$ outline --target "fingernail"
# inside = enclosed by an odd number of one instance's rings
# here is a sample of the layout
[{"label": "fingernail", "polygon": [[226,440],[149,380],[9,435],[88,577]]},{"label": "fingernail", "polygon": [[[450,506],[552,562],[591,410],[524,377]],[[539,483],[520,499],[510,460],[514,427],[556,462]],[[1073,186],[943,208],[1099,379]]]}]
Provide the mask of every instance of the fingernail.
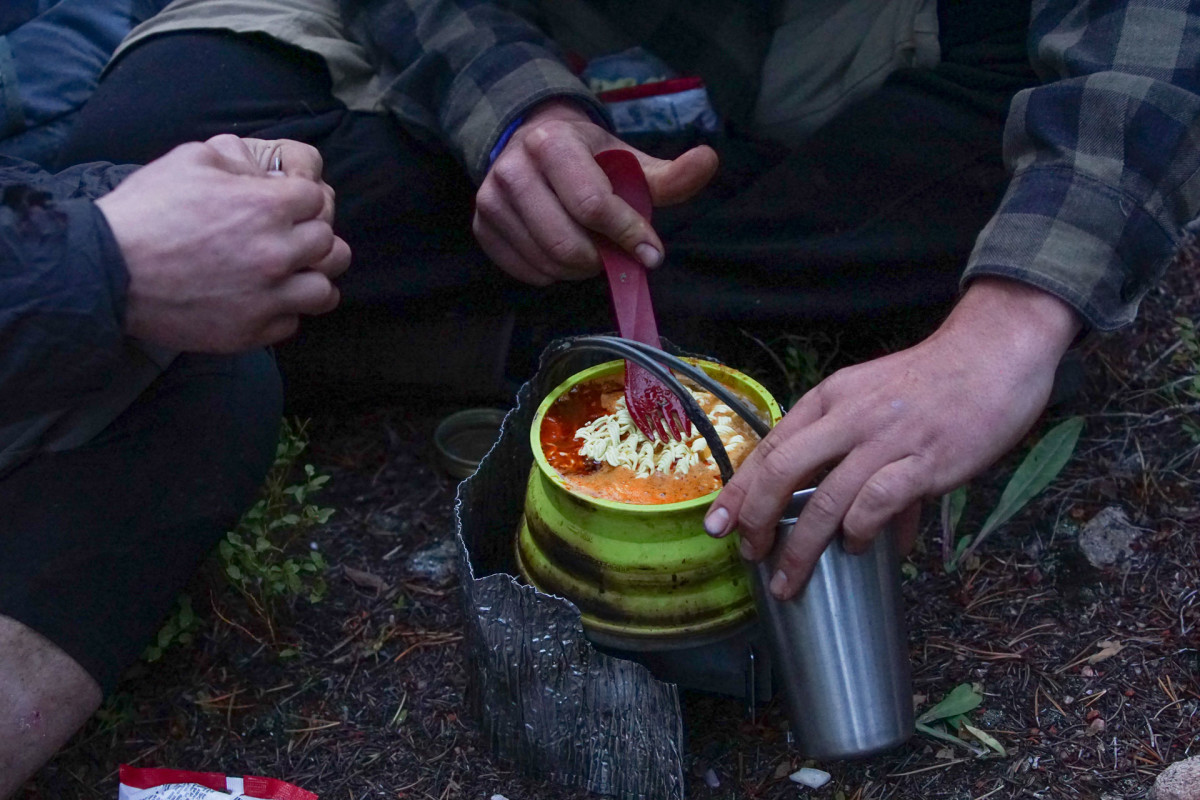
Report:
[{"label": "fingernail", "polygon": [[641,243],[635,247],[635,253],[639,261],[647,268],[656,268],[662,261],[662,253],[654,247],[645,243]]},{"label": "fingernail", "polygon": [[739,545],[739,551],[743,559],[749,561],[754,561],[753,550],[748,540],[743,539]]},{"label": "fingernail", "polygon": [[729,519],[729,513],[724,507],[720,507],[711,510],[705,518],[704,523],[705,530],[710,536],[717,537],[724,537],[727,533],[727,527]]},{"label": "fingernail", "polygon": [[769,592],[777,599],[782,600],[787,586],[787,578],[785,574],[782,570],[777,570],[774,574],[769,584]]}]

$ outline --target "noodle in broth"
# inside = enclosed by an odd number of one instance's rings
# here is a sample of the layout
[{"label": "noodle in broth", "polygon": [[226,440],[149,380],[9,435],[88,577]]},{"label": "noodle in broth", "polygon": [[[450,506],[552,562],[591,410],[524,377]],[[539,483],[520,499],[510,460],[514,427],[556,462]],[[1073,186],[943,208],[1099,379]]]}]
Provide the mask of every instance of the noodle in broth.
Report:
[{"label": "noodle in broth", "polygon": [[[721,487],[720,475],[704,438],[693,428],[682,443],[649,441],[632,423],[624,406],[623,384],[620,379],[604,378],[580,383],[558,398],[544,414],[540,437],[544,455],[551,466],[563,477],[569,489],[582,494],[612,501],[635,504],[664,504],[684,501],[709,494]],[[689,387],[700,406],[715,426],[735,471],[759,439],[746,422],[710,393]]]}]

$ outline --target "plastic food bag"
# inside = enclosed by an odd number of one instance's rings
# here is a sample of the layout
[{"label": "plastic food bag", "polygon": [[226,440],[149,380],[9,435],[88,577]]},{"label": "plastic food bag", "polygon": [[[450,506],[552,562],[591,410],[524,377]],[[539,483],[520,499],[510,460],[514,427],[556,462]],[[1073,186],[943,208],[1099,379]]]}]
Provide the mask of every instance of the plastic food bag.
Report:
[{"label": "plastic food bag", "polygon": [[120,784],[118,800],[224,800],[228,798],[243,798],[247,800],[317,800],[318,795],[277,779],[254,776],[232,777],[219,773],[199,772],[162,768],[141,768],[119,765]]},{"label": "plastic food bag", "polygon": [[607,105],[618,134],[645,133],[677,133],[693,130],[716,132],[721,126],[718,116],[712,106],[702,80],[697,77],[679,76],[663,61],[642,48],[636,47],[618,53],[596,58],[588,63],[581,76],[599,99]]},{"label": "plastic food bag", "polygon": [[720,127],[718,118],[710,103],[707,91],[699,77],[670,79],[602,92],[597,97],[608,106],[618,133],[676,133],[692,128],[708,132],[718,131]]}]

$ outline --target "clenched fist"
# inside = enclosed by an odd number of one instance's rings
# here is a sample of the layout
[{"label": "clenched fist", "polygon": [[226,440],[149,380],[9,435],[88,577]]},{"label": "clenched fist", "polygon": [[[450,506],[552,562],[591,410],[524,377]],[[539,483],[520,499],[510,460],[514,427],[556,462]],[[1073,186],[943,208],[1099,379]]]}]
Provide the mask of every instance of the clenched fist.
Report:
[{"label": "clenched fist", "polygon": [[285,139],[272,142],[221,135],[206,142],[183,145],[132,174],[112,192],[97,201],[124,255],[129,275],[125,331],[134,337],[179,351],[233,353],[279,341],[295,332],[302,314],[325,314],[338,304],[339,294],[332,281],[349,266],[350,248],[332,231],[333,191],[320,179],[322,162],[315,148]]}]

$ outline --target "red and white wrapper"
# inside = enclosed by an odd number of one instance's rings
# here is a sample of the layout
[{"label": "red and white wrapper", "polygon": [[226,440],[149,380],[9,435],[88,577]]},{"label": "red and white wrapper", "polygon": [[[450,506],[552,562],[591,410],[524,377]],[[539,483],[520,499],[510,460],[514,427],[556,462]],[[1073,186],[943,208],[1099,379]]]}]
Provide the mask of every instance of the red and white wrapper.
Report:
[{"label": "red and white wrapper", "polygon": [[317,795],[281,780],[256,776],[234,777],[219,773],[199,772],[162,768],[141,768],[119,765],[120,784],[118,800],[224,800],[229,797],[250,800],[317,800]]}]

